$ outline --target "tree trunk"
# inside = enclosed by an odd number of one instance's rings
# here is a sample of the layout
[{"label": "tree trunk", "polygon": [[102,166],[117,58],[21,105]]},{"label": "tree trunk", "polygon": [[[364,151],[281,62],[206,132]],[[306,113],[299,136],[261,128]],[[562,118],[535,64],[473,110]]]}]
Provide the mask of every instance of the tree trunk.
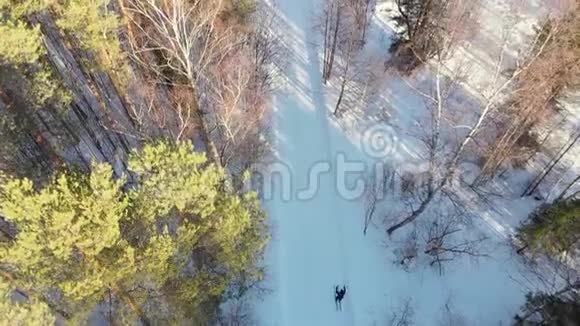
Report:
[{"label": "tree trunk", "polygon": [[322,75],[324,84],[328,83],[326,78],[328,64],[329,46],[329,28],[330,14],[327,14],[325,18],[324,40],[324,44],[323,65],[323,70]]},{"label": "tree trunk", "polygon": [[207,126],[207,122],[204,116],[206,114],[200,109],[198,97],[196,93],[196,88],[193,88],[195,103],[193,103],[197,121],[199,125],[199,133],[200,137],[206,146],[206,151],[208,155],[209,160],[213,163],[217,165],[218,167],[223,168],[218,150],[215,142],[211,139],[209,130]]},{"label": "tree trunk", "polygon": [[338,112],[343,99],[345,90],[348,80],[349,67],[351,59],[350,52],[347,58],[346,66],[345,68],[343,78],[341,85],[340,93],[333,114],[336,116]]},{"label": "tree trunk", "polygon": [[376,199],[371,205],[370,209],[366,212],[364,225],[363,234],[364,235],[366,235],[368,228],[368,227],[370,224],[376,208]]},{"label": "tree trunk", "polygon": [[126,302],[129,307],[133,310],[143,324],[145,326],[151,326],[152,323],[139,306],[127,292],[119,285],[115,285],[115,286],[111,288],[111,291]]},{"label": "tree trunk", "polygon": [[334,62],[335,55],[338,41],[338,36],[341,19],[341,9],[340,4],[337,4],[336,11],[336,22],[334,27],[333,38],[329,55],[328,64],[328,66],[326,70],[326,76],[324,76],[324,82],[326,83],[327,80],[330,79]]},{"label": "tree trunk", "polygon": [[580,138],[580,132],[568,145],[565,145],[565,148],[559,152],[555,159],[552,160],[546,167],[534,180],[526,190],[522,193],[522,197],[526,196],[530,196],[538,187],[547,176],[552,170],[561,160],[575,144]]},{"label": "tree trunk", "polygon": [[387,234],[390,235],[395,231],[404,226],[412,222],[418,218],[426,209],[435,196],[438,191],[432,191],[425,200],[423,200],[420,206],[417,210],[413,211],[411,215],[407,217],[398,223],[394,225],[387,229]]},{"label": "tree trunk", "polygon": [[559,202],[563,200],[565,196],[566,193],[579,181],[580,181],[580,175],[578,175],[574,180],[567,185],[567,186],[556,199],[555,202]]}]

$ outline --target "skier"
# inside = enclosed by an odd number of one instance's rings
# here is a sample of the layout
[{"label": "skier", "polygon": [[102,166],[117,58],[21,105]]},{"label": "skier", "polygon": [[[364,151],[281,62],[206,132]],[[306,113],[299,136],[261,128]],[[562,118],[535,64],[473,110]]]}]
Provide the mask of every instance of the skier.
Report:
[{"label": "skier", "polygon": [[337,284],[335,287],[335,301],[336,309],[341,311],[342,310],[341,303],[346,293],[346,286],[344,285],[340,290]]}]

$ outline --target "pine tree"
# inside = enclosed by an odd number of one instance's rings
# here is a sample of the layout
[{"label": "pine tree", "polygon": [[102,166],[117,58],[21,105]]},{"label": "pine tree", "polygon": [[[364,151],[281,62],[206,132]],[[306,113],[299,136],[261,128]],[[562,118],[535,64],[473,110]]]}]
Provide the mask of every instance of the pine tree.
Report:
[{"label": "pine tree", "polygon": [[128,203],[121,191],[122,180],[111,180],[112,169],[105,165],[96,165],[90,177],[73,173],[57,176],[42,190],[37,191],[30,180],[9,180],[1,185],[0,212],[16,225],[18,234],[12,243],[3,244],[0,251],[0,261],[14,270],[20,287],[33,287],[37,293],[57,289],[69,302],[80,303],[86,307],[97,301],[99,292],[105,287],[113,285],[135,269],[129,264],[133,255],[132,249],[120,237],[119,221],[126,215]]},{"label": "pine tree", "polygon": [[479,10],[479,2],[475,0],[466,1],[460,0],[395,0],[396,8],[393,19],[400,31],[390,47],[395,56],[390,60],[400,71],[408,73],[430,59],[438,56],[444,57],[450,53],[457,44],[472,34],[477,25],[477,18]]},{"label": "pine tree", "polygon": [[186,321],[205,324],[215,318],[218,305],[240,280],[249,285],[261,278],[258,263],[266,241],[264,217],[254,193],[237,194],[224,191],[224,171],[208,164],[205,155],[193,152],[190,143],[170,144],[159,142],[133,154],[129,161],[129,169],[137,181],[128,191],[123,179],[113,180],[111,167],[105,164],[95,164],[90,175],[68,172],[55,176],[49,184],[38,190],[27,179],[7,179],[0,187],[0,214],[16,225],[18,232],[13,242],[1,244],[0,257],[1,266],[14,275],[19,287],[33,289],[38,293],[59,292],[63,296],[56,304],[80,321],[100,302],[108,301],[116,307],[111,314],[115,320],[139,319],[145,324],[173,323]]},{"label": "pine tree", "polygon": [[[38,26],[32,27],[19,18],[13,16],[7,15],[8,18],[0,17],[0,35],[2,35],[2,41],[0,44],[0,91],[4,92],[3,88],[4,84],[11,84],[15,82],[16,71],[23,76],[19,86],[27,89],[27,99],[31,105],[41,105],[53,98],[60,96],[66,101],[65,93],[58,89],[58,83],[53,82],[55,78],[52,74],[52,70],[49,65],[42,61],[42,57],[46,55],[46,49],[42,46],[42,42],[40,30]],[[6,10],[9,4],[4,4],[5,0],[0,0],[0,10]],[[16,5],[12,10],[13,14],[20,11]]]},{"label": "pine tree", "polygon": [[83,0],[66,1],[66,5],[62,5],[55,8],[59,18],[56,24],[64,31],[71,34],[78,40],[78,44],[81,49],[89,51],[93,53],[97,60],[97,67],[114,74],[116,78],[120,78],[123,72],[124,65],[122,64],[123,56],[117,34],[120,22],[115,12],[107,9],[111,2],[110,0],[89,1]]},{"label": "pine tree", "polygon": [[424,61],[434,56],[441,42],[437,39],[442,37],[440,28],[436,25],[437,11],[442,6],[444,1],[436,0],[397,0],[396,3],[397,10],[393,19],[395,23],[401,31],[398,34],[398,38],[391,44],[391,51],[395,53],[395,65],[403,72],[413,70]]},{"label": "pine tree", "polygon": [[543,252],[555,255],[565,252],[572,248],[580,238],[580,200],[570,200],[542,206],[533,213],[528,223],[520,227],[518,231],[518,237],[525,243],[526,247],[530,249],[534,252]]},{"label": "pine tree", "polygon": [[0,315],[3,321],[0,321],[1,325],[4,321],[8,326],[8,322],[12,325],[20,325],[24,326],[33,325],[41,325],[43,326],[54,325],[55,321],[55,318],[50,311],[49,307],[44,303],[34,298],[27,298],[15,297],[13,290],[7,282],[0,278]]},{"label": "pine tree", "polygon": [[[0,45],[0,91],[4,92],[3,88],[11,89],[16,79],[20,84],[15,89],[25,89],[25,96],[31,105],[42,106],[51,100],[56,101],[60,104],[67,103],[71,100],[71,96],[60,84],[59,79],[46,59],[48,53],[42,42],[40,25],[35,23],[34,15],[50,10],[62,32],[69,35],[69,40],[77,47],[94,55],[96,64],[85,62],[90,68],[98,67],[114,74],[115,80],[122,86],[124,81],[121,72],[123,68],[120,44],[116,34],[119,26],[119,21],[115,13],[108,10],[109,0],[92,1],[78,0],[59,2],[40,0],[0,0],[0,34],[2,38]],[[23,78],[14,78],[20,74]]]},{"label": "pine tree", "polygon": [[558,325],[575,326],[579,325],[580,317],[580,305],[577,294],[569,289],[565,291],[560,291],[556,294],[536,293],[529,293],[526,297],[527,301],[522,310],[521,314],[516,315],[514,325],[521,326],[528,325]]}]

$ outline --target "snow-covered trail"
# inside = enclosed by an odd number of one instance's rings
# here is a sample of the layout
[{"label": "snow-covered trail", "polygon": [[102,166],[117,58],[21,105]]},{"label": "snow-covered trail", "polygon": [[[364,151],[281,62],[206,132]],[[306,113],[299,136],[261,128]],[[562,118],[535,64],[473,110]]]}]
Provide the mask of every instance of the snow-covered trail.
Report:
[{"label": "snow-covered trail", "polygon": [[[267,255],[268,280],[267,286],[273,290],[259,307],[260,325],[355,325],[368,323],[357,322],[357,318],[367,319],[372,314],[373,307],[368,305],[369,300],[380,306],[384,305],[382,287],[365,274],[369,269],[378,268],[384,261],[375,257],[380,249],[378,245],[374,253],[363,247],[362,224],[360,203],[341,198],[336,189],[336,158],[342,152],[350,159],[362,159],[358,149],[333,126],[323,91],[318,51],[312,43],[314,13],[318,11],[318,1],[304,0],[279,0],[277,6],[282,23],[289,64],[285,72],[288,82],[284,91],[275,98],[274,126],[278,161],[288,166],[291,172],[292,200],[281,198],[281,180],[275,178],[274,197],[265,203],[272,226],[272,238]],[[336,311],[333,299],[334,287],[338,284],[346,284],[347,292],[341,313]],[[310,186],[313,193],[304,190]]]},{"label": "snow-covered trail", "polygon": [[[336,122],[331,113],[334,97],[326,94],[321,78],[320,48],[315,45],[319,37],[313,26],[321,7],[320,0],[276,0],[275,9],[279,19],[288,65],[285,70],[286,85],[275,95],[273,125],[275,158],[274,171],[289,169],[288,178],[273,174],[274,192],[264,203],[272,229],[272,237],[264,259],[267,271],[265,286],[270,290],[255,306],[256,324],[265,326],[386,325],[403,302],[411,298],[417,325],[438,325],[444,307],[452,306],[464,316],[467,325],[486,325],[508,324],[524,297],[525,290],[512,278],[518,278],[519,267],[504,239],[492,239],[488,245],[493,257],[473,263],[468,259],[459,259],[441,276],[424,262],[411,272],[406,272],[396,264],[393,250],[401,245],[396,239],[386,239],[383,228],[371,227],[365,237],[362,232],[364,211],[361,200],[348,200],[339,194],[337,163],[341,155],[349,162],[370,162],[370,158],[363,153],[359,139],[364,127],[351,128],[346,132]],[[416,127],[412,112],[423,114],[420,97],[395,79],[385,91],[393,105],[392,113],[396,115],[398,145],[393,150],[391,159],[404,161],[414,154],[416,140],[405,133]],[[346,284],[348,289],[341,312],[335,310],[333,292],[336,284]],[[380,46],[386,40],[374,34],[373,41]],[[283,196],[284,187],[291,187],[290,198]],[[376,219],[391,213],[388,207]],[[512,214],[507,209],[503,214]]]},{"label": "snow-covered trail", "polygon": [[[269,215],[274,226],[271,250],[277,261],[276,272],[271,274],[276,280],[273,286],[275,292],[271,319],[263,322],[269,325],[318,325],[331,323],[337,326],[340,319],[349,316],[345,306],[346,315],[338,316],[332,300],[332,285],[345,280],[343,241],[340,222],[335,218],[331,175],[327,173],[320,177],[320,185],[314,198],[302,201],[296,197],[298,189],[306,189],[310,169],[318,162],[330,162],[331,148],[323,96],[321,90],[321,79],[315,51],[306,41],[307,24],[313,5],[310,0],[286,0],[279,3],[281,13],[285,16],[287,26],[293,28],[286,31],[285,42],[291,58],[287,70],[288,86],[285,93],[276,98],[275,128],[277,136],[278,159],[291,169],[292,198],[289,202],[278,193],[267,205]],[[353,324],[345,320],[345,325]]]}]

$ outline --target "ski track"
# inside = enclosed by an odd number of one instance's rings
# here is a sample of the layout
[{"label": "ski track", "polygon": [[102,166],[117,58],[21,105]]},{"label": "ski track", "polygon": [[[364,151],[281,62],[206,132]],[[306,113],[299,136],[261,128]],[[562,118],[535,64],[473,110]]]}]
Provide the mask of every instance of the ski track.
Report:
[{"label": "ski track", "polygon": [[[278,226],[280,241],[285,244],[279,252],[281,257],[280,276],[284,281],[280,285],[283,296],[281,309],[285,317],[282,321],[292,321],[287,325],[319,325],[326,324],[341,325],[333,301],[333,284],[339,283],[343,284],[346,277],[341,222],[335,211],[336,203],[332,195],[332,176],[326,173],[319,177],[319,188],[315,197],[308,200],[295,200],[291,203],[279,202],[275,216]],[[317,50],[306,42],[308,14],[312,12],[312,4],[307,1],[296,2],[286,1],[280,6],[288,5],[282,9],[290,24],[295,23],[297,28],[294,32],[295,37],[289,49],[302,59],[293,63],[288,72],[288,78],[296,83],[291,83],[285,98],[281,99],[280,107],[283,112],[279,117],[277,131],[286,136],[289,142],[279,145],[282,151],[286,150],[287,156],[282,155],[283,161],[292,165],[292,174],[293,196],[297,194],[297,190],[305,189],[311,166],[318,162],[331,162],[332,150],[324,96],[322,92]],[[306,85],[302,92],[307,96],[300,101],[300,85]],[[341,316],[344,325],[349,325],[353,323]]]},{"label": "ski track", "polygon": [[[357,325],[354,304],[356,297],[366,292],[365,286],[359,287],[350,277],[352,266],[359,264],[361,271],[353,271],[359,275],[364,275],[364,269],[378,263],[370,256],[364,254],[365,248],[349,247],[348,238],[362,238],[362,229],[359,204],[342,199],[336,193],[334,161],[338,153],[359,151],[351,145],[347,149],[340,145],[350,144],[332,125],[322,85],[321,70],[318,51],[309,40],[313,30],[312,21],[317,1],[301,0],[285,0],[277,3],[279,14],[287,27],[285,39],[291,61],[286,73],[288,84],[283,94],[276,96],[275,103],[276,110],[274,121],[279,160],[290,166],[292,173],[293,196],[305,187],[313,165],[318,162],[330,162],[333,170],[320,176],[319,186],[313,199],[305,200],[294,199],[288,202],[283,201],[279,193],[275,192],[275,197],[266,203],[272,226],[273,238],[267,254],[275,266],[269,266],[268,283],[274,293],[262,304],[261,321],[263,325]],[[347,285],[347,293],[342,304],[343,311],[336,311],[334,300],[334,285]],[[358,255],[358,262],[352,255]]]}]

